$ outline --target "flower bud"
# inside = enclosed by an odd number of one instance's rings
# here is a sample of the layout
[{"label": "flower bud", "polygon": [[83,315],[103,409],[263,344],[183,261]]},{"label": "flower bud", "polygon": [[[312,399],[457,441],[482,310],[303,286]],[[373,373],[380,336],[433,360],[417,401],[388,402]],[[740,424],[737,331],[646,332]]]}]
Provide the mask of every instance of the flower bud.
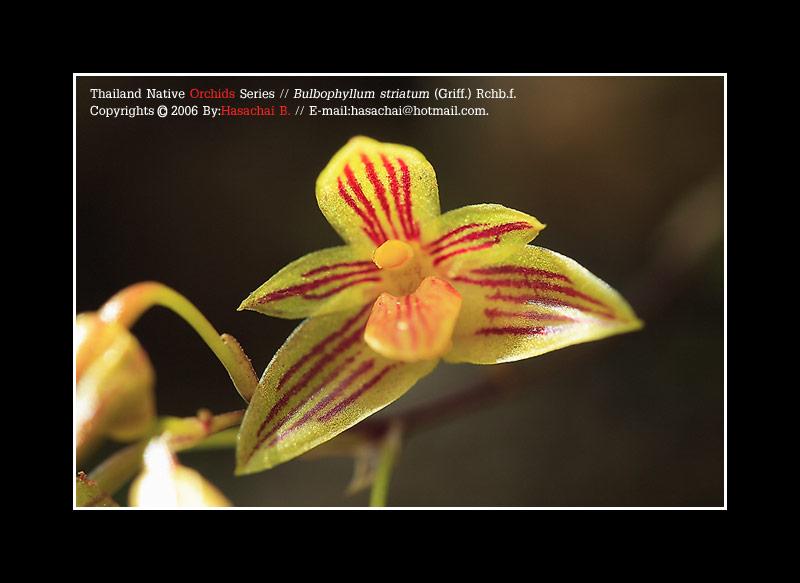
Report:
[{"label": "flower bud", "polygon": [[150,508],[220,507],[232,506],[230,501],[214,486],[194,470],[181,465],[170,450],[168,444],[168,437],[161,437],[152,440],[144,452],[144,470],[135,480],[131,486],[129,500],[131,506]]},{"label": "flower bud", "polygon": [[134,336],[124,327],[116,323],[104,321],[92,312],[76,316],[76,400],[75,405],[76,443],[79,460],[105,436],[120,441],[131,441],[141,438],[149,431],[155,417],[154,390],[154,371],[148,357]]}]

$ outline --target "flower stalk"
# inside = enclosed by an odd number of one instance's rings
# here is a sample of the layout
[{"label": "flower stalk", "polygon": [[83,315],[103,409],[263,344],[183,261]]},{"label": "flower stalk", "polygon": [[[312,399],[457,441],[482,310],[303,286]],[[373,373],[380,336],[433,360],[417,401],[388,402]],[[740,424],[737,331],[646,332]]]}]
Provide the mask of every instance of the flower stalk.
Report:
[{"label": "flower stalk", "polygon": [[145,311],[154,306],[165,307],[179,316],[194,329],[219,360],[225,368],[242,398],[248,403],[252,396],[258,381],[249,359],[233,336],[219,333],[203,314],[185,297],[171,288],[157,282],[142,282],[125,288],[109,299],[99,311],[100,318],[107,322],[115,322],[128,328],[132,327]]},{"label": "flower stalk", "polygon": [[234,411],[213,416],[206,410],[201,410],[196,417],[184,418],[166,417],[159,420],[154,431],[143,439],[120,450],[108,458],[88,474],[89,478],[94,481],[101,490],[111,495],[117,492],[141,470],[144,451],[152,437],[162,434],[171,451],[175,452],[193,449],[216,449],[234,446],[236,430],[226,431],[238,427],[243,415],[243,411]]},{"label": "flower stalk", "polygon": [[393,469],[396,463],[401,447],[401,443],[402,431],[400,423],[393,423],[390,427],[382,442],[378,463],[370,495],[370,507],[385,507],[387,502],[389,486]]}]

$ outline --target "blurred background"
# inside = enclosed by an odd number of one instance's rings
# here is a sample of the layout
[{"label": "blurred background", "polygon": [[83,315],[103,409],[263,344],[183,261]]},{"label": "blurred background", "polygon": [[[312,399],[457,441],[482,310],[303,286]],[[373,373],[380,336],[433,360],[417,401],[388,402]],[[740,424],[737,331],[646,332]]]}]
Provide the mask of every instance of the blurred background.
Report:
[{"label": "blurred background", "polygon": [[[159,280],[188,296],[219,330],[233,334],[248,352],[258,376],[297,323],[235,310],[246,296],[288,262],[312,250],[341,244],[315,204],[314,185],[318,174],[338,148],[356,134],[415,146],[436,169],[443,211],[478,202],[495,202],[532,214],[549,226],[534,243],[570,256],[619,290],[647,324],[643,331],[573,347],[517,363],[492,367],[443,365],[378,415],[389,415],[471,386],[507,367],[519,386],[513,397],[415,434],[405,444],[390,487],[390,506],[721,506],[723,502],[723,79],[719,77],[349,78],[81,78],[77,81],[77,311],[93,310],[119,289],[142,280]],[[88,88],[141,88],[360,89],[515,88],[515,101],[415,102],[419,105],[484,105],[491,114],[485,117],[355,117],[106,119],[89,116],[89,105],[121,106],[132,102],[90,100]],[[133,329],[156,366],[158,413],[189,416],[202,406],[219,413],[244,407],[221,365],[190,328],[170,312],[154,308]],[[182,462],[199,470],[239,506],[366,506],[369,494],[343,495],[353,468],[347,459],[295,460],[257,475],[235,478],[233,451],[181,453]]]}]

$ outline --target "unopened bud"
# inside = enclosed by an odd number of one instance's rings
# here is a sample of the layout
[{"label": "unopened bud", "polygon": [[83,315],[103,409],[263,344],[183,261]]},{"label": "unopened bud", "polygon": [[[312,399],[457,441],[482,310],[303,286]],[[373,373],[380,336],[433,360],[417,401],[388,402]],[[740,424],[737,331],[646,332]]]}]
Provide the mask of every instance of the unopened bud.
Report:
[{"label": "unopened bud", "polygon": [[105,322],[93,313],[83,313],[76,318],[76,442],[79,459],[103,438],[108,437],[120,441],[132,441],[143,437],[150,429],[155,417],[154,390],[154,370],[147,355],[136,339],[125,327],[113,322]]},{"label": "unopened bud", "polygon": [[181,465],[168,446],[168,437],[160,437],[152,440],[145,450],[144,457],[144,470],[135,480],[131,486],[129,500],[131,506],[150,508],[220,507],[232,506],[230,501],[214,486],[194,470]]}]

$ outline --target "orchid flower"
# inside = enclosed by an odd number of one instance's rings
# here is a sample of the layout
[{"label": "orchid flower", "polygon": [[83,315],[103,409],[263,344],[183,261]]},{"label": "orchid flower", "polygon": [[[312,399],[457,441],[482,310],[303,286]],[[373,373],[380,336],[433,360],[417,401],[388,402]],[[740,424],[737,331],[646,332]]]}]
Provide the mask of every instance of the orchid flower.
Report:
[{"label": "orchid flower", "polygon": [[643,326],[625,300],[611,287],[571,259],[550,250],[528,245],[545,226],[533,216],[495,204],[472,205],[441,214],[435,170],[422,154],[411,147],[355,137],[335,155],[317,179],[316,192],[319,208],[347,245],[312,252],[286,266],[243,301],[240,307],[283,318],[305,319],[274,356],[260,380],[243,419],[237,445],[237,474],[253,473],[287,461],[328,440],[399,398],[441,361],[491,364],[520,360],[571,345],[635,330]]}]

